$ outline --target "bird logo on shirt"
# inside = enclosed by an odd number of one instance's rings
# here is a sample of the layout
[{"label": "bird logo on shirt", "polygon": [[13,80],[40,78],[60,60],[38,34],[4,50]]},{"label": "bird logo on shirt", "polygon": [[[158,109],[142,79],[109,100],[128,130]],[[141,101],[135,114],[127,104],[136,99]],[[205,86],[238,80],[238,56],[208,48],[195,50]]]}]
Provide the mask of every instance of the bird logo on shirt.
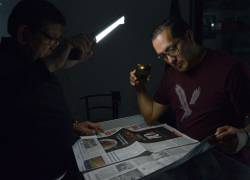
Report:
[{"label": "bird logo on shirt", "polygon": [[200,95],[201,89],[200,87],[197,88],[193,91],[192,96],[189,103],[188,102],[187,97],[183,88],[178,84],[177,84],[175,88],[175,91],[179,99],[181,106],[181,108],[184,112],[183,117],[182,115],[181,121],[182,121],[186,118],[190,116],[192,113],[192,111],[190,107],[188,106],[190,105],[194,105],[198,99]]}]

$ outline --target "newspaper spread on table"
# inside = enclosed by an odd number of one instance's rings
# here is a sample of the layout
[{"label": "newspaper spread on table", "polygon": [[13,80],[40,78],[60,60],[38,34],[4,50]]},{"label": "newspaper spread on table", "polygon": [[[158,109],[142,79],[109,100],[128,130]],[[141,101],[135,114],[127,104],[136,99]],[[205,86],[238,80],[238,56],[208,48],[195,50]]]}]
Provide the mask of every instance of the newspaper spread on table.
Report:
[{"label": "newspaper spread on table", "polygon": [[136,125],[124,128],[118,128],[110,130],[98,136],[83,136],[73,145],[73,149],[79,170],[82,172],[86,180],[116,180],[123,179],[130,180],[139,179],[161,169],[172,168],[177,166],[185,162],[194,156],[205,151],[211,147],[209,143],[207,143],[207,139],[201,142],[198,141],[189,137],[175,129],[165,124],[162,125],[152,126],[144,128],[138,128]]}]

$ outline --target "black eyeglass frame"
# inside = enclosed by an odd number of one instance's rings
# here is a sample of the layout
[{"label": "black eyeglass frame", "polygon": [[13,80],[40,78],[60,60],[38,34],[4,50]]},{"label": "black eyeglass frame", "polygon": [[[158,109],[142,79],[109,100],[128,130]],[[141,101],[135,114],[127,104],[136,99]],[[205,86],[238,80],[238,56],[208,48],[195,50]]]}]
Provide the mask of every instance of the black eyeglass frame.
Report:
[{"label": "black eyeglass frame", "polygon": [[157,55],[157,59],[161,60],[165,60],[163,59],[167,58],[167,56],[173,57],[178,55],[180,51],[179,45],[181,41],[181,39],[178,40],[174,43],[166,48],[163,52]]},{"label": "black eyeglass frame", "polygon": [[42,30],[38,31],[49,40],[49,41],[58,43],[59,44],[63,41],[63,37],[57,38],[53,37],[48,33],[44,31],[40,31]]}]

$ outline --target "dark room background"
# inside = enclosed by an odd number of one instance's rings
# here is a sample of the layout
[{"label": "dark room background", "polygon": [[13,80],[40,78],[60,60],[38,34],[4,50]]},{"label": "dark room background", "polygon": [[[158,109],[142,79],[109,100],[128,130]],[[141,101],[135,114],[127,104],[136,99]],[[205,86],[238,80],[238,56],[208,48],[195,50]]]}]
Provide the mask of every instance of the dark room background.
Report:
[{"label": "dark room background", "polygon": [[[121,26],[99,44],[96,48],[94,56],[86,62],[68,70],[63,70],[57,73],[65,91],[66,98],[72,112],[73,116],[85,119],[84,104],[80,101],[79,97],[95,93],[100,93],[112,91],[121,91],[120,117],[128,116],[138,113],[135,92],[129,83],[129,71],[136,63],[152,63],[151,80],[148,84],[149,89],[149,93],[153,94],[160,80],[162,72],[164,68],[164,63],[156,59],[151,44],[151,32],[154,26],[170,15],[171,0],[150,0],[146,1],[126,0],[108,0],[104,1],[96,0],[49,0],[53,3],[60,9],[65,16],[67,21],[66,36],[70,36],[82,32],[95,34],[103,29],[107,25],[111,23],[119,17],[124,15],[126,19],[125,25]],[[6,27],[7,18],[11,10],[18,0],[2,0],[0,4],[0,15],[1,19],[0,36],[7,36]],[[191,11],[193,0],[180,0],[179,3],[181,15],[189,24],[194,24]]]}]

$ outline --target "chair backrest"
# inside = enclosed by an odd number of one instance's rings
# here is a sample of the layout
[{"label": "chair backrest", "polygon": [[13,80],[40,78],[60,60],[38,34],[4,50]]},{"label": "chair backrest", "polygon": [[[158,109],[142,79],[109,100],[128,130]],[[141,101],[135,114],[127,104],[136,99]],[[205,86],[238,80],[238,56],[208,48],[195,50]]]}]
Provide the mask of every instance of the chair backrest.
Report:
[{"label": "chair backrest", "polygon": [[[85,101],[85,108],[87,119],[88,120],[93,120],[95,119],[91,118],[91,114],[98,113],[97,109],[98,110],[108,110],[112,115],[113,116],[108,119],[114,119],[118,118],[119,110],[119,106],[121,99],[120,92],[118,91],[112,91],[108,93],[103,93],[87,95],[87,96],[80,97],[80,99]],[[101,120],[103,120],[102,118]],[[106,120],[108,120],[107,118]]]}]

